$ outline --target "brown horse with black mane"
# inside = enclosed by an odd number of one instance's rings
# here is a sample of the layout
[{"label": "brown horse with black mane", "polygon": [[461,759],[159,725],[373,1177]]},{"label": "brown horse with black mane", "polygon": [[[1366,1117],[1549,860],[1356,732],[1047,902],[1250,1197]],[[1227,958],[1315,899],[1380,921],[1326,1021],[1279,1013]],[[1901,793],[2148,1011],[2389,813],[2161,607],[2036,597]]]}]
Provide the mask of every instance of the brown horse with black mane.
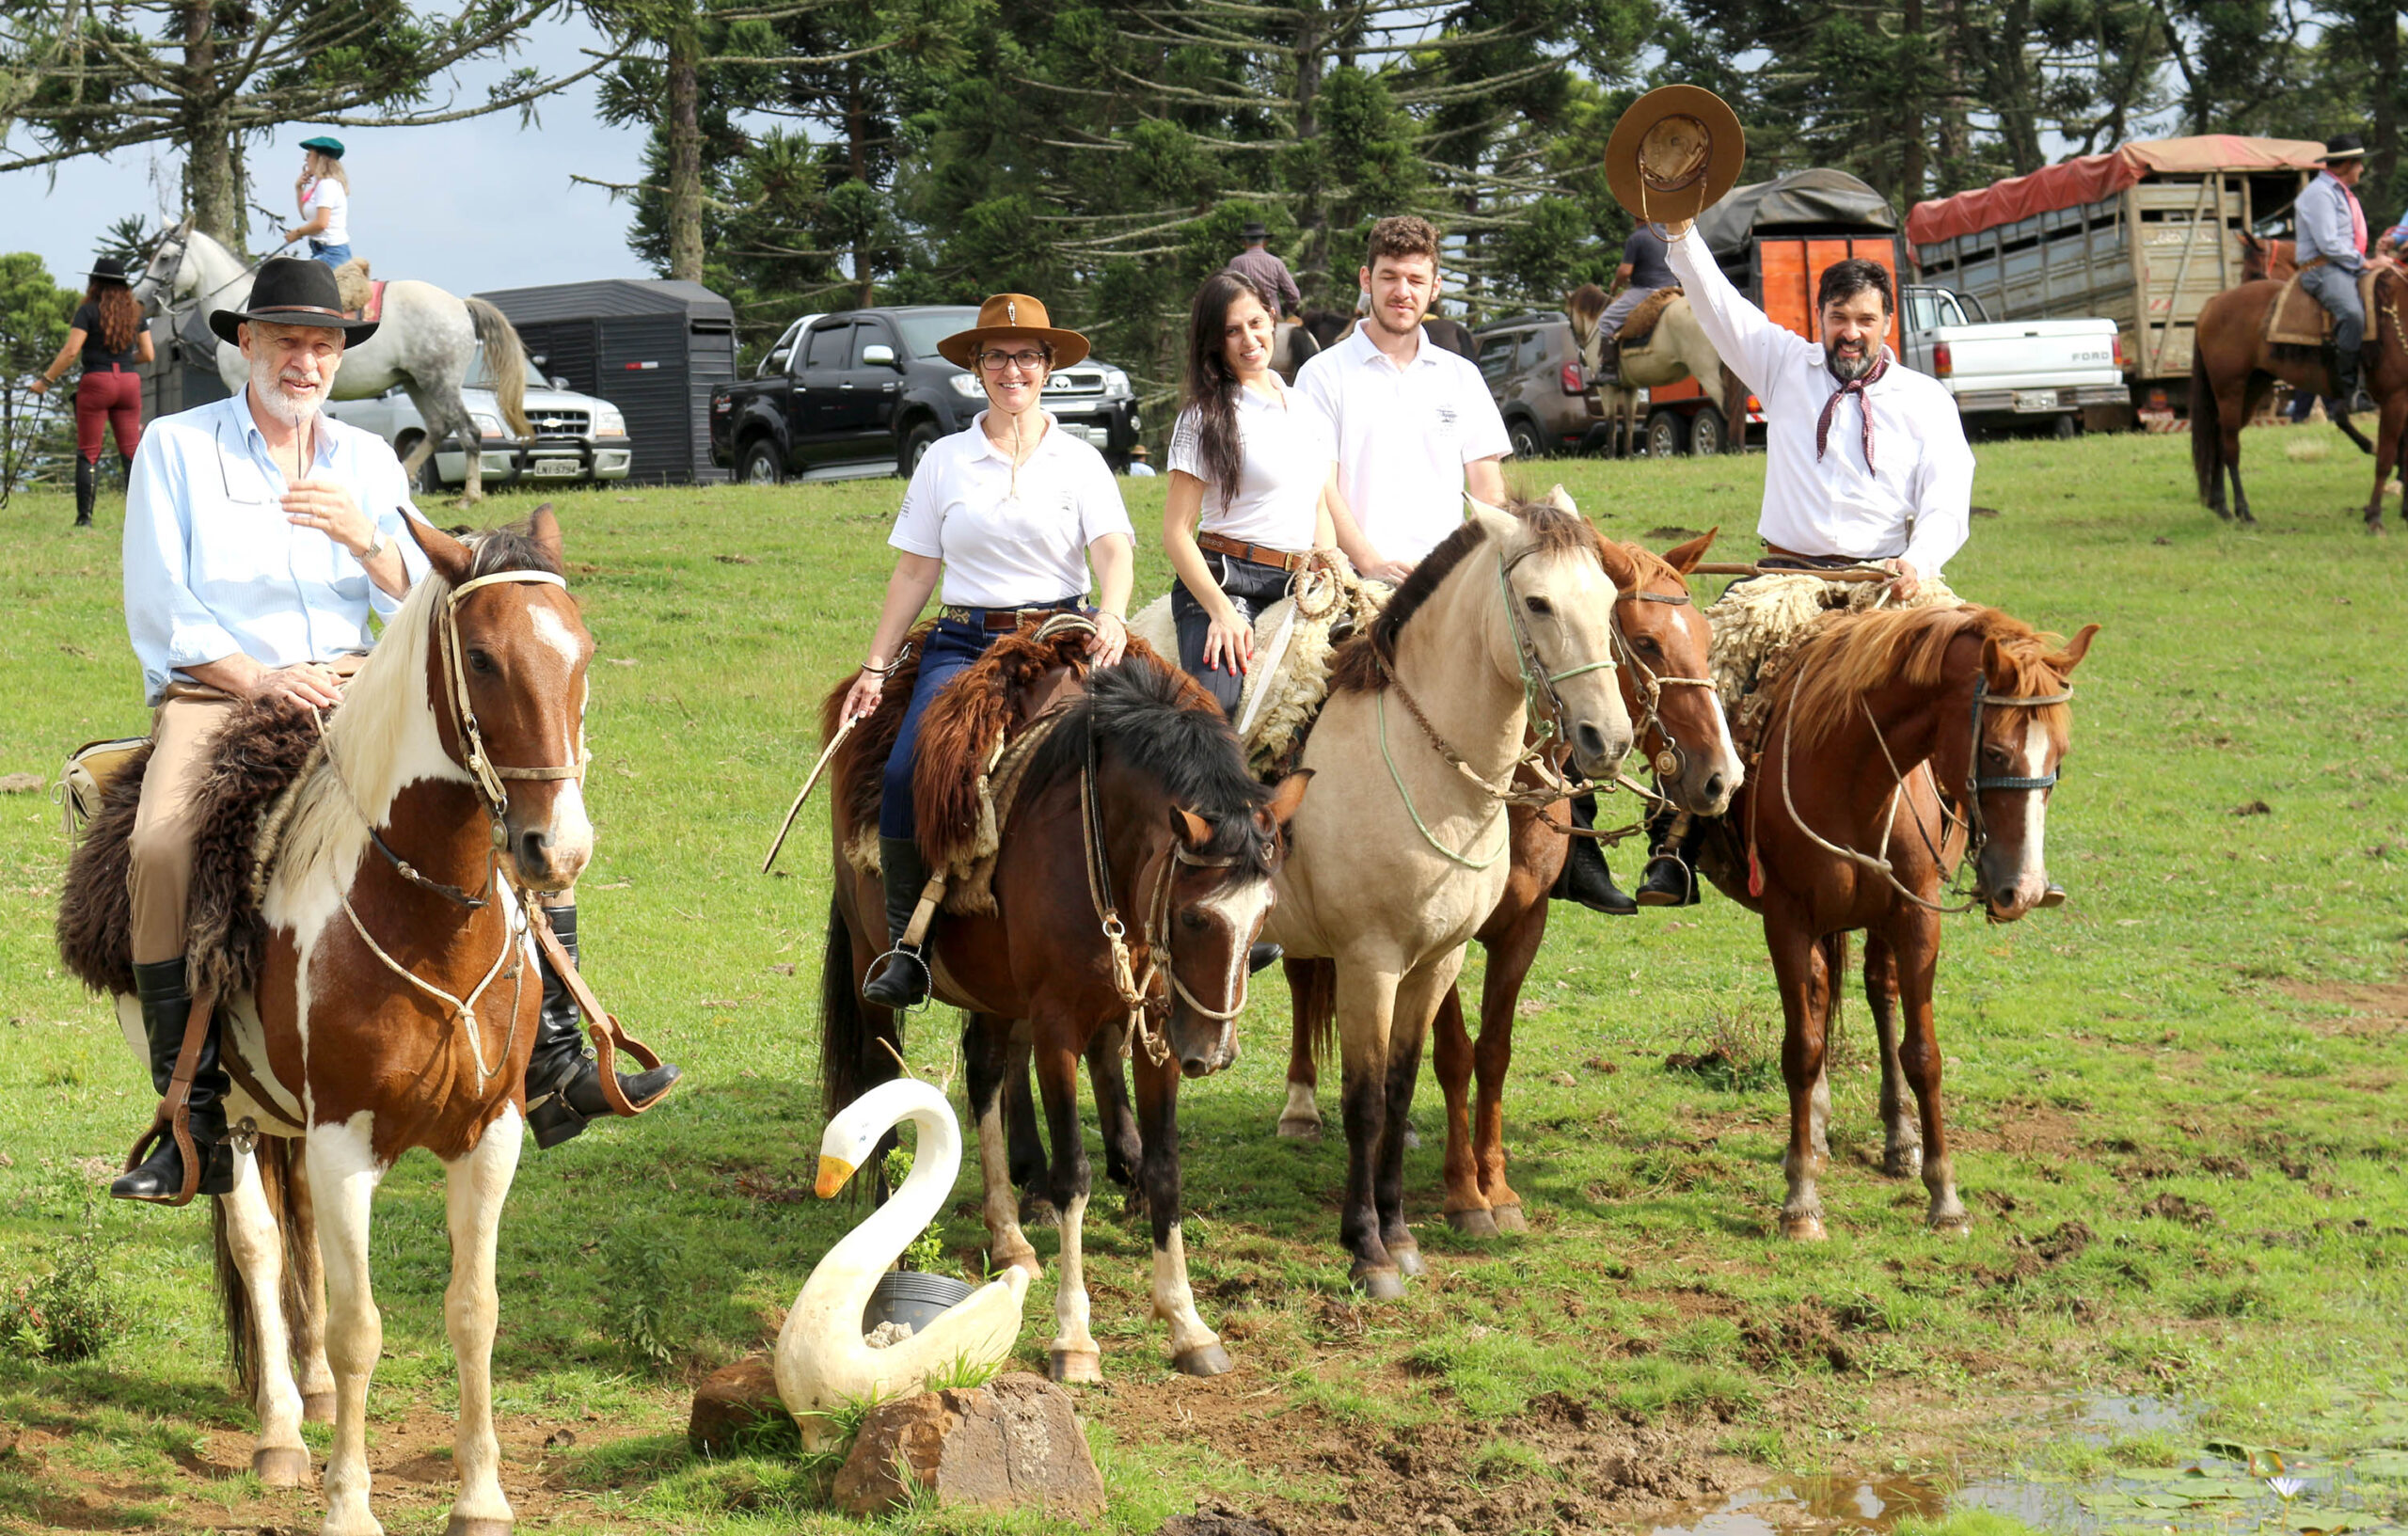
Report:
[{"label": "brown horse with black mane", "polygon": [[[2268,340],[2270,313],[2289,290],[2285,281],[2249,281],[2213,295],[2200,308],[2195,325],[2190,400],[2193,458],[2198,495],[2220,516],[2254,524],[2239,469],[2241,429],[2265,405],[2277,380],[2330,397],[2337,388],[2322,349]],[[2375,277],[2362,356],[2363,377],[2378,406],[2379,421],[2371,442],[2344,417],[2335,419],[2339,430],[2376,459],[2374,487],[2364,512],[2368,531],[2381,533],[2384,487],[2408,456],[2408,321],[2403,321],[2403,305],[2408,305],[2408,273],[2384,265]],[[2231,510],[2227,512],[2224,479],[2231,482]]]},{"label": "brown horse with black mane", "polygon": [[[1758,682],[1773,704],[1757,736],[1760,752],[1751,783],[1707,841],[1700,865],[1728,895],[1761,914],[1785,1015],[1782,1064],[1792,1111],[1782,1231],[1794,1240],[1826,1236],[1816,1180],[1828,1158],[1827,1049],[1852,929],[1867,932],[1863,984],[1879,1036],[1887,1173],[1904,1178],[1920,1170],[1930,1197],[1925,1219],[1935,1230],[1961,1231],[1969,1221],[1956,1189],[1941,1108],[1941,1062],[1931,1002],[1941,939],[1941,890],[1949,870],[1971,858],[1975,904],[1994,922],[2016,921],[2048,895],[2043,840],[2046,805],[2070,739],[2069,675],[2088,651],[2095,624],[2063,645],[1996,609],[1969,606],[1873,611],[1836,618]],[[1921,1128],[1905,1114],[1900,1079],[1916,1094]]]},{"label": "brown horse with black mane", "polygon": [[[1051,1372],[1060,1381],[1101,1379],[1083,1275],[1082,1226],[1091,1183],[1077,1107],[1081,1060],[1132,1054],[1143,1149],[1133,1197],[1152,1220],[1154,1315],[1168,1322],[1173,1366],[1204,1376],[1231,1368],[1218,1338],[1197,1315],[1185,1271],[1176,1108],[1180,1078],[1214,1072],[1237,1058],[1233,1021],[1245,1004],[1248,952],[1273,902],[1273,883],[1307,777],[1298,773],[1272,790],[1248,776],[1236,738],[1211,696],[1136,641],[1119,666],[1065,678],[1085,637],[1022,629],[951,682],[929,709],[914,782],[923,847],[932,869],[945,869],[982,820],[978,805],[952,786],[977,785],[998,736],[1027,743],[1009,800],[995,811],[990,900],[942,917],[927,947],[934,997],[963,1009],[970,1113],[977,1125],[992,1262],[1041,1273],[1013,1196],[1003,1088],[1017,1037],[1033,1054],[1054,1149],[1044,1191],[1060,1214],[1061,1250]],[[871,964],[887,946],[879,879],[847,860],[859,828],[875,825],[879,778],[910,693],[909,664],[836,757],[835,878],[822,972],[822,1074],[831,1114],[895,1073],[899,1019],[860,995]],[[848,689],[839,686],[825,703],[822,726],[833,739]],[[1032,712],[1027,701],[1050,686],[1066,701]]]}]

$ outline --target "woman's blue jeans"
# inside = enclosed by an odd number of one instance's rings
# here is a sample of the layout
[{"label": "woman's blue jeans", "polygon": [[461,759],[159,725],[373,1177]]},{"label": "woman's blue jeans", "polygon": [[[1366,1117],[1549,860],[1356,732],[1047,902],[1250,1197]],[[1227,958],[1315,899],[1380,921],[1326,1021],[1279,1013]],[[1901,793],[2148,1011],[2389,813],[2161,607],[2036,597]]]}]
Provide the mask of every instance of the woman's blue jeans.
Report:
[{"label": "woman's blue jeans", "polygon": [[883,772],[879,831],[881,837],[911,838],[917,831],[911,790],[918,737],[926,711],[938,691],[958,673],[978,659],[999,635],[953,619],[941,619],[927,637],[907,711]]},{"label": "woman's blue jeans", "polygon": [[310,250],[310,258],[324,262],[331,267],[339,267],[352,260],[352,247],[350,244],[329,245],[311,238],[308,243]]}]

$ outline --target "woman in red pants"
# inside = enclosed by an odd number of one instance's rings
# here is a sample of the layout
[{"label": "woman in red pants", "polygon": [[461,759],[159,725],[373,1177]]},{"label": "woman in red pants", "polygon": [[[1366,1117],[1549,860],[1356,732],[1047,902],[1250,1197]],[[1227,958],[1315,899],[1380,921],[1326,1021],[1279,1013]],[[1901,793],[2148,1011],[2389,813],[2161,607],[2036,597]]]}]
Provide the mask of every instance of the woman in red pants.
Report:
[{"label": "woman in red pants", "polygon": [[119,454],[130,467],[140,435],[142,394],[137,366],[153,360],[153,345],[119,260],[103,256],[89,274],[85,303],[75,311],[65,344],[40,379],[30,387],[36,394],[45,391],[80,355],[82,372],[75,391],[77,528],[92,526],[96,467],[103,449],[104,427],[113,425]]}]

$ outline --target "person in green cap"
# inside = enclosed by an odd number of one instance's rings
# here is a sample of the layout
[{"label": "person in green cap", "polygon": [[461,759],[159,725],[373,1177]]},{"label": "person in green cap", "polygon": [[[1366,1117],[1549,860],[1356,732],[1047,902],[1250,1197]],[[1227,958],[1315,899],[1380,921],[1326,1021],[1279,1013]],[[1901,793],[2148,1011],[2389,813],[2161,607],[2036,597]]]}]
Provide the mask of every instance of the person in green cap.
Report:
[{"label": "person in green cap", "polygon": [[296,180],[296,198],[303,222],[283,233],[286,245],[307,239],[311,258],[337,269],[353,259],[348,226],[348,180],[341,162],[345,149],[339,140],[324,135],[304,140],[305,161],[301,175]]}]

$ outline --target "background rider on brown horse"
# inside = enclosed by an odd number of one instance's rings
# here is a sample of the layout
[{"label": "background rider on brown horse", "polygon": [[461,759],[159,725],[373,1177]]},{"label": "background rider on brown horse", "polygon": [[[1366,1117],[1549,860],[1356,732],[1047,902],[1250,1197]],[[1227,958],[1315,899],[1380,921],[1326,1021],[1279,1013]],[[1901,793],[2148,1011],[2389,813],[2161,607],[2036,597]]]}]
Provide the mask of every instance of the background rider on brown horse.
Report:
[{"label": "background rider on brown horse", "polygon": [[2365,168],[2367,151],[2360,135],[2342,135],[2327,141],[2323,171],[2300,193],[2293,207],[2300,282],[2333,316],[2335,397],[2328,404],[2328,413],[2337,421],[2346,420],[2357,390],[2366,319],[2357,286],[2366,263],[2368,223],[2353,190]]},{"label": "background rider on brown horse", "polygon": [[[1778,325],[1732,286],[1688,219],[1666,227],[1671,263],[1704,332],[1721,357],[1761,401],[1766,419],[1766,467],[1759,530],[1766,568],[1804,570],[1877,563],[1896,573],[1889,588],[1898,599],[1912,599],[1925,578],[1934,579],[1968,537],[1974,461],[1954,400],[1936,380],[1902,366],[1884,343],[1895,308],[1889,272],[1877,263],[1857,258],[1834,263],[1821,274],[1817,291],[1820,345]],[[1700,833],[1692,830],[1649,865],[1638,897],[1645,905],[1676,905],[1696,900],[1692,853]]]}]

